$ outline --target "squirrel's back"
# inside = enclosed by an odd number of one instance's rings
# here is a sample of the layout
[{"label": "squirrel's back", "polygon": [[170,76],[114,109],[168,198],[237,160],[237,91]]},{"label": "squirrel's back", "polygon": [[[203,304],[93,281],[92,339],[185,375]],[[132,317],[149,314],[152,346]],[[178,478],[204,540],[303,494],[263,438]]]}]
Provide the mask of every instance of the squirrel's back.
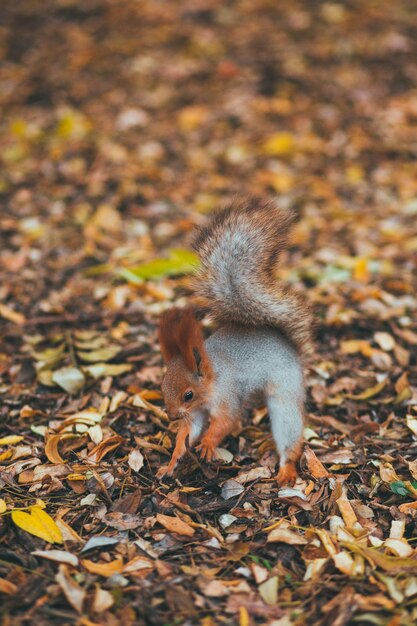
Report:
[{"label": "squirrel's back", "polygon": [[308,306],[303,297],[291,288],[280,285],[275,276],[280,254],[287,242],[289,231],[297,217],[297,212],[279,206],[276,202],[252,199],[242,203],[234,204],[214,214],[208,224],[199,231],[193,245],[201,260],[201,267],[194,282],[196,292],[216,322],[223,324],[234,324],[253,327],[268,327],[277,328],[291,340],[301,354],[308,352],[311,345],[311,316]]}]

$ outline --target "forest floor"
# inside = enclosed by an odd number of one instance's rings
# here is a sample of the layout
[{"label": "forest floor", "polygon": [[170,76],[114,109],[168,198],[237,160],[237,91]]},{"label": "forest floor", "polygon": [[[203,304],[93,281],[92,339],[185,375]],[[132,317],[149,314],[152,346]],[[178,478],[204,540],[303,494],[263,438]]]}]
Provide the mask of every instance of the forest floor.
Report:
[{"label": "forest floor", "polygon": [[[0,626],[70,624],[82,626],[187,625],[343,626],[347,625],[406,626],[417,623],[417,60],[417,4],[409,1],[329,2],[298,0],[186,0],[178,3],[155,0],[7,0],[2,3],[0,34],[0,161]],[[308,366],[305,444],[299,479],[293,489],[279,489],[274,479],[276,460],[265,410],[256,410],[240,436],[224,441],[218,463],[206,464],[190,454],[170,483],[155,476],[172,452],[176,424],[167,421],[160,393],[162,362],[156,336],[157,316],[171,304],[186,300],[191,259],[187,249],[193,227],[203,223],[211,209],[238,194],[277,195],[286,204],[296,203],[301,215],[280,277],[302,288],[315,309],[316,351]]]}]

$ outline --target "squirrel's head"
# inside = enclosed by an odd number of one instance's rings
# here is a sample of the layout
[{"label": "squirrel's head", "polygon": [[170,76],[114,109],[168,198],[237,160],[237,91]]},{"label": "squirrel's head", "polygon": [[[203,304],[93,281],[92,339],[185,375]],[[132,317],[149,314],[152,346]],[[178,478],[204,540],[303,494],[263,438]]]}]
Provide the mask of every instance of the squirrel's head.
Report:
[{"label": "squirrel's head", "polygon": [[162,316],[159,326],[159,338],[162,354],[167,367],[162,386],[162,390],[168,414],[172,419],[182,413],[191,415],[194,410],[201,408],[205,401],[213,376],[212,368],[204,344],[201,324],[192,308],[184,309],[171,309]]}]

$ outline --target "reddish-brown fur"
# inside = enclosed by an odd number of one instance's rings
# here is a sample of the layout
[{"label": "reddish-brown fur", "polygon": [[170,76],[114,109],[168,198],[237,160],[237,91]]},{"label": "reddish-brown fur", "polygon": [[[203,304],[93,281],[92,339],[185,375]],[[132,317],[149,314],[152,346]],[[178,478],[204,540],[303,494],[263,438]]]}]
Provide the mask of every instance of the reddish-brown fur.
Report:
[{"label": "reddish-brown fur", "polygon": [[[181,356],[185,364],[189,371],[194,372],[199,366],[208,375],[211,370],[211,365],[205,349],[201,323],[197,320],[195,310],[191,307],[183,309],[178,309],[174,308],[165,312],[161,318],[159,325],[159,340],[164,361],[168,363],[177,356]],[[201,363],[197,366],[196,359],[196,353],[201,357]]]}]

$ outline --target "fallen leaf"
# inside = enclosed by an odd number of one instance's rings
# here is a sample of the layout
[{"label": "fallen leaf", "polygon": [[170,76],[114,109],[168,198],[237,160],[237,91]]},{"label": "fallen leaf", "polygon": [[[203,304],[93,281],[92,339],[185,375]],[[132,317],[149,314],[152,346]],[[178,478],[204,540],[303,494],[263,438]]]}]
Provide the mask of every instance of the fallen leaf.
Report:
[{"label": "fallen leaf", "polygon": [[324,466],[317,457],[313,450],[309,447],[307,445],[304,450],[304,455],[310,472],[313,477],[314,478],[318,479],[326,477],[330,475]]},{"label": "fallen leaf", "polygon": [[86,559],[81,560],[81,564],[88,572],[105,577],[110,577],[117,573],[121,573],[123,568],[123,561],[121,557],[119,557],[114,560],[109,562],[97,563],[90,560]]},{"label": "fallen leaf", "polygon": [[61,439],[61,435],[50,435],[47,439],[45,446],[45,454],[50,462],[56,464],[63,464],[64,460],[59,453],[58,446]]},{"label": "fallen leaf", "polygon": [[47,550],[43,551],[41,550],[31,551],[32,555],[47,559],[53,561],[70,565],[77,568],[79,561],[77,556],[66,551],[62,550]]},{"label": "fallen leaf", "polygon": [[222,487],[221,494],[223,499],[227,500],[239,495],[244,491],[244,487],[240,483],[233,479],[229,479],[224,483]]},{"label": "fallen leaf", "polygon": [[188,536],[193,536],[195,533],[195,529],[190,526],[187,523],[176,517],[173,517],[162,514],[156,514],[156,520],[169,531],[178,534]]},{"label": "fallen leaf", "polygon": [[0,446],[13,445],[17,443],[18,443],[24,439],[24,437],[19,435],[9,435],[4,437],[0,438]]},{"label": "fallen leaf", "polygon": [[291,545],[304,545],[308,543],[304,536],[294,532],[288,528],[282,527],[277,527],[270,532],[267,537],[267,542],[282,542]]},{"label": "fallen leaf", "polygon": [[63,367],[63,368],[56,370],[52,373],[52,381],[57,384],[70,394],[77,394],[84,387],[85,381],[85,377],[82,371],[75,367]]},{"label": "fallen leaf", "polygon": [[144,462],[144,458],[142,454],[139,449],[132,449],[128,456],[128,462],[129,466],[133,471],[137,472],[141,471],[140,470],[143,466]]},{"label": "fallen leaf", "polygon": [[92,462],[98,463],[108,454],[122,443],[123,439],[120,435],[114,435],[109,437],[102,441],[89,452],[88,457]]},{"label": "fallen leaf", "polygon": [[267,141],[263,144],[262,149],[263,153],[269,156],[284,156],[289,155],[293,153],[295,149],[295,143],[294,136],[287,132],[280,132],[269,137]]},{"label": "fallen leaf", "polygon": [[7,305],[0,303],[0,316],[9,321],[15,324],[20,325],[25,324],[26,320],[25,316],[21,313],[16,311]]},{"label": "fallen leaf", "polygon": [[17,510],[11,512],[11,517],[14,523],[20,528],[31,534],[41,538],[51,543],[63,543],[63,539],[62,534],[55,522],[45,511],[38,507],[32,507],[29,513]]},{"label": "fallen leaf", "polygon": [[273,576],[266,581],[259,585],[259,593],[262,599],[267,605],[272,606],[276,605],[278,601],[278,576]]},{"label": "fallen leaf", "polygon": [[1,593],[9,595],[15,595],[18,591],[18,590],[17,586],[9,581],[2,578],[0,578],[0,593]]},{"label": "fallen leaf", "polygon": [[83,547],[81,551],[81,554],[94,549],[106,547],[120,543],[120,539],[114,537],[110,537],[103,535],[98,536],[94,536],[89,539]]},{"label": "fallen leaf", "polygon": [[55,578],[70,605],[79,613],[82,613],[83,606],[86,595],[86,591],[79,586],[68,573],[68,569],[66,565],[61,564]]},{"label": "fallen leaf", "polygon": [[108,591],[97,586],[95,592],[93,600],[92,608],[95,613],[101,613],[107,610],[113,606],[114,602],[114,598],[112,594]]}]

